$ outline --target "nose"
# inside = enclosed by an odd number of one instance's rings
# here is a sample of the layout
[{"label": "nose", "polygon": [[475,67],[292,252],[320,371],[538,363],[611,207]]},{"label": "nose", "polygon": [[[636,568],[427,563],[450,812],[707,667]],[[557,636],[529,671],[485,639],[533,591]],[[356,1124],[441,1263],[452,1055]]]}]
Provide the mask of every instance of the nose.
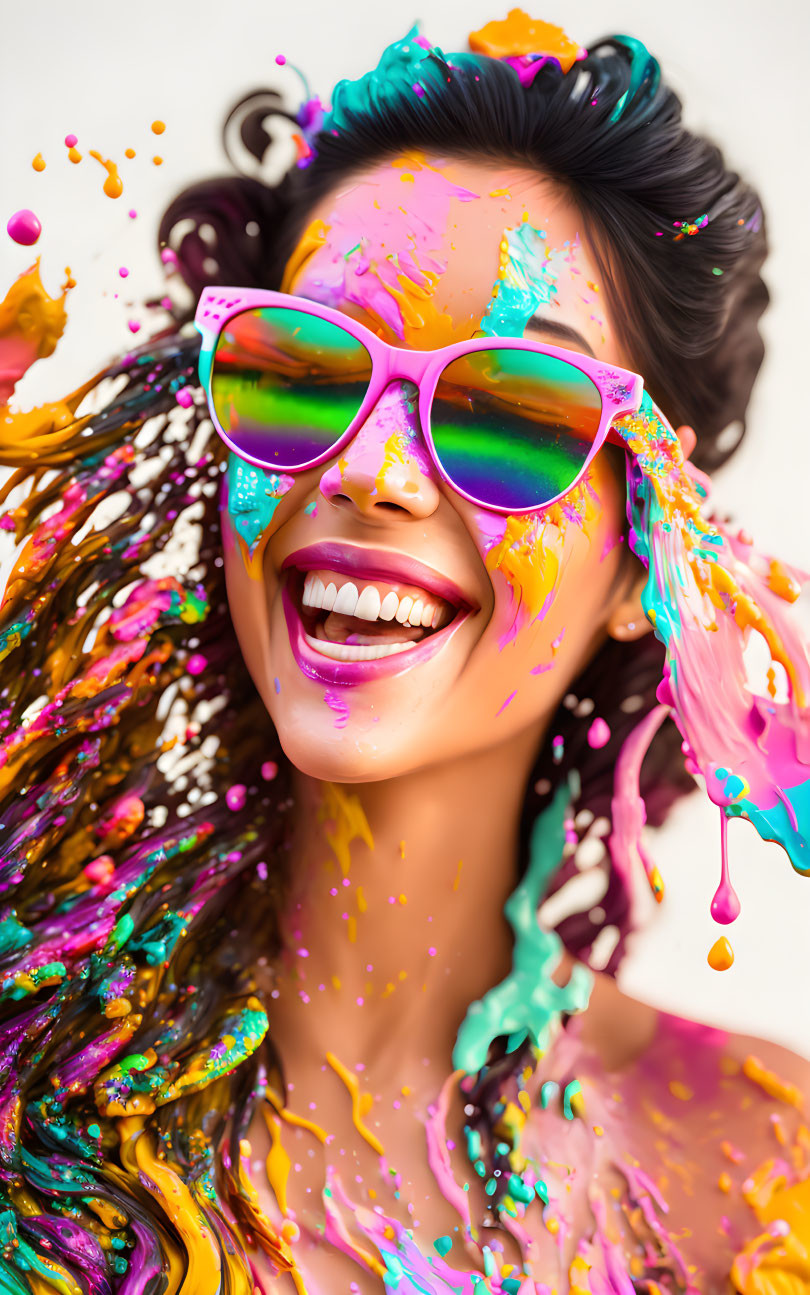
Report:
[{"label": "nose", "polygon": [[418,411],[418,388],[408,380],[398,380],[390,383],[339,458],[322,473],[320,490],[325,499],[337,505],[352,506],[370,518],[379,515],[379,509],[397,509],[416,518],[426,518],[438,507],[440,495],[436,473],[421,434]]}]

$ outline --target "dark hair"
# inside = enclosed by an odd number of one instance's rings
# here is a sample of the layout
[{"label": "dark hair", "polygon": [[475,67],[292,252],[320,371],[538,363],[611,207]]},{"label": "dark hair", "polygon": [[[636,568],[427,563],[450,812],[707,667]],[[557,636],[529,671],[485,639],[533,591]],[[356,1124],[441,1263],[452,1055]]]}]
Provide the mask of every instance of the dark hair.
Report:
[{"label": "dark hair", "polygon": [[[527,86],[504,60],[431,51],[419,65],[420,95],[413,93],[413,67],[390,63],[381,77],[337,85],[329,122],[312,140],[312,156],[271,185],[243,176],[204,182],[181,193],[163,217],[158,238],[177,252],[179,268],[195,299],[206,282],[279,287],[284,265],[316,202],[348,176],[404,150],[523,164],[549,175],[573,196],[601,274],[612,321],[647,388],[674,425],[689,423],[698,433],[693,460],[703,471],[719,467],[736,448],[744,432],[747,404],[764,352],[757,324],[769,297],[759,273],[767,247],[758,194],[726,165],[717,146],[683,127],[680,101],[643,45],[627,36],[600,40],[564,75],[555,59],[545,63]],[[532,823],[561,780],[576,769],[581,788],[575,806],[579,831],[608,835],[615,764],[627,735],[652,709],[663,665],[663,647],[651,636],[633,645],[608,641],[574,684],[551,727],[563,743],[543,748],[527,790],[523,836],[524,860]],[[275,90],[254,91],[233,108],[226,124],[226,146],[238,134],[246,156],[258,166],[273,157],[281,123],[300,125],[311,110],[290,111]],[[643,767],[641,787],[651,825],[662,822],[672,801],[695,785],[683,768],[679,733],[668,723],[657,733]],[[600,930],[612,924],[620,936],[604,967],[614,973],[624,951],[629,896],[619,870],[609,868],[605,852],[607,890],[593,917],[581,912],[567,917],[557,928],[568,948],[585,957]],[[611,740],[599,750],[587,745],[588,714],[607,720]],[[558,890],[578,869],[570,857],[556,875],[552,890]]]},{"label": "dark hair", "polygon": [[[22,1290],[33,1258],[59,1266],[83,1287],[158,1295],[168,1253],[190,1259],[194,1241],[179,1230],[170,1200],[182,1196],[185,1224],[205,1256],[215,1249],[229,1290],[249,1272],[242,1241],[250,1233],[283,1266],[283,1244],[253,1205],[238,1154],[263,1078],[276,1063],[251,975],[253,954],[269,952],[284,876],[289,770],[241,659],[229,620],[219,547],[217,491],[226,456],[194,391],[197,344],[181,327],[189,312],[178,305],[174,323],[65,398],[0,431],[0,462],[15,470],[0,490],[1,523],[21,545],[2,602],[0,711],[0,1208],[4,1229],[0,1275]],[[765,246],[755,195],[725,169],[716,149],[682,129],[679,103],[632,41],[603,41],[565,77],[549,62],[525,88],[510,65],[431,52],[422,70],[429,92],[418,99],[390,93],[311,140],[315,160],[271,185],[242,175],[210,180],[179,195],[159,227],[194,295],[209,282],[277,286],[285,256],[314,201],[344,175],[409,146],[468,154],[526,160],[569,186],[580,205],[631,353],[665,412],[695,423],[702,466],[722,461],[721,430],[743,414],[761,353],[755,324],[766,298],[757,274]],[[524,863],[532,823],[562,779],[579,774],[574,823],[580,839],[602,840],[610,825],[614,770],[624,740],[655,703],[664,650],[651,635],[635,644],[606,643],[563,701],[537,765],[526,793],[521,846]],[[557,926],[567,946],[587,959],[601,929],[627,930],[629,895],[623,875],[600,845],[607,889],[599,910],[572,914]],[[641,788],[652,824],[688,786],[674,724],[660,728],[645,762]],[[467,1094],[490,1161],[502,1157],[503,1134],[493,1135],[498,1094],[527,1055],[495,1058]],[[254,160],[266,153],[268,106],[291,132],[303,123],[271,92],[245,100],[231,117]],[[608,721],[611,741],[593,750],[585,737],[593,715]],[[171,547],[187,523],[199,530],[185,555]],[[553,885],[560,887],[576,866],[573,840]],[[619,937],[606,964],[614,972],[624,944]],[[123,1147],[116,1118],[132,1113]],[[115,502],[102,522],[94,512]]]}]

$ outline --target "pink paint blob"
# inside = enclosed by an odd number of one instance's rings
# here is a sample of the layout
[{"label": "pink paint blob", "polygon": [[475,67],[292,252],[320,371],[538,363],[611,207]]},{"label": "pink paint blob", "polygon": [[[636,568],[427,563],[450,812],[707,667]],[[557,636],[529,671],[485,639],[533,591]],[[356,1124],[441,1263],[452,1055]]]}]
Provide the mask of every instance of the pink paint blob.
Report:
[{"label": "pink paint blob", "polygon": [[611,731],[605,720],[600,717],[596,717],[593,721],[588,731],[587,740],[590,747],[597,749],[604,747],[610,739]]},{"label": "pink paint blob", "polygon": [[64,143],[67,148],[71,148],[75,147],[78,141],[78,137],[74,134],[69,134],[64,138]]},{"label": "pink paint blob", "polygon": [[242,784],[235,784],[226,791],[226,802],[230,810],[237,811],[243,808],[246,800],[246,787]]},{"label": "pink paint blob", "polygon": [[740,901],[730,881],[727,839],[728,819],[721,807],[721,880],[712,900],[710,909],[713,919],[720,924],[727,925],[734,921],[739,915],[741,908]]},{"label": "pink paint blob", "polygon": [[129,273],[129,269],[125,266],[121,266],[118,272],[120,277],[124,278],[128,277]]},{"label": "pink paint blob", "polygon": [[261,775],[264,780],[271,781],[277,777],[278,771],[278,766],[276,762],[272,761],[265,761],[261,767]]},{"label": "pink paint blob", "polygon": [[127,325],[131,333],[135,334],[140,331],[141,325],[138,321],[130,320]]},{"label": "pink paint blob", "polygon": [[194,653],[189,659],[187,668],[190,674],[195,676],[201,674],[207,665],[207,660],[202,654]]},{"label": "pink paint blob", "polygon": [[12,214],[7,223],[7,231],[12,240],[22,246],[33,246],[38,240],[41,233],[41,224],[34,212],[28,209],[22,209]]},{"label": "pink paint blob", "polygon": [[167,247],[161,250],[160,256],[161,260],[164,265],[168,264],[175,265],[177,264],[177,257],[175,252]]},{"label": "pink paint blob", "polygon": [[176,400],[179,405],[185,408],[190,408],[193,404],[193,396],[191,392],[188,388],[181,388],[176,394]]},{"label": "pink paint blob", "polygon": [[131,209],[128,213],[129,218],[133,219],[137,218],[137,212],[135,209]]}]

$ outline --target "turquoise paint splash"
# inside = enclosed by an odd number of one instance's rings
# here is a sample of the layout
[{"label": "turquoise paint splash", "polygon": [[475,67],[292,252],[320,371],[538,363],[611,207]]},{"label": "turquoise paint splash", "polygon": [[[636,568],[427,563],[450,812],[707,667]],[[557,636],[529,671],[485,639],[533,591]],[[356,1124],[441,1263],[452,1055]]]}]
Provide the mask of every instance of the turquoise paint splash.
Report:
[{"label": "turquoise paint splash", "polygon": [[228,460],[223,497],[223,505],[231,519],[236,530],[247,546],[248,552],[252,556],[272,520],[279,503],[295,482],[292,477],[248,464],[231,451]]},{"label": "turquoise paint splash", "polygon": [[494,295],[481,321],[481,331],[488,336],[522,337],[528,322],[541,306],[551,306],[557,294],[557,265],[565,253],[547,247],[545,231],[536,229],[526,222],[517,227],[505,230],[504,237],[508,249],[502,261]]},{"label": "turquoise paint splash", "polygon": [[471,1005],[460,1028],[453,1053],[453,1067],[474,1075],[485,1065],[490,1045],[499,1035],[509,1035],[508,1048],[513,1051],[527,1036],[539,1049],[546,1049],[552,1028],[563,1014],[586,1009],[594,980],[592,972],[582,964],[575,965],[567,985],[559,986],[550,978],[564,949],[557,933],[542,929],[536,916],[547,885],[561,861],[565,839],[564,821],[569,809],[571,793],[567,784],[560,785],[549,807],[537,819],[531,834],[529,867],[523,879],[507,901],[504,910],[515,937],[512,971],[501,983]]},{"label": "turquoise paint splash", "polygon": [[434,90],[438,95],[446,83],[448,61],[452,67],[476,75],[490,59],[464,52],[454,53],[446,58],[439,47],[433,46],[419,32],[418,26],[413,26],[405,37],[392,43],[384,50],[377,66],[357,79],[339,81],[332,92],[332,104],[325,114],[322,127],[324,131],[341,131],[349,129],[353,118],[385,116],[407,96],[425,102]]}]

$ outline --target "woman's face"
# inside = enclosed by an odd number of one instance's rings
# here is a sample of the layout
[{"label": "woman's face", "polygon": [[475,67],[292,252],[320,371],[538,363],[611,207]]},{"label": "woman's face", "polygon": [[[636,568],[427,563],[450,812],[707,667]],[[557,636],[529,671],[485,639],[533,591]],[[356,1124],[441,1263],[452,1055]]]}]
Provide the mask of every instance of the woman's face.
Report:
[{"label": "woman's face", "polygon": [[[585,480],[561,503],[539,514],[507,517],[469,503],[443,482],[425,449],[412,385],[398,380],[388,386],[348,446],[319,468],[280,478],[231,456],[223,496],[224,557],[230,608],[246,663],[294,766],[313,776],[340,782],[385,779],[496,746],[530,729],[540,737],[570,683],[607,633],[624,593],[623,546],[624,493],[606,452],[598,454]],[[318,206],[287,267],[284,290],[343,311],[398,346],[430,350],[485,333],[529,336],[632,368],[611,327],[593,258],[581,237],[578,210],[550,182],[519,168],[407,155],[343,183]],[[337,659],[358,657],[360,648],[380,649],[373,662]]]}]

